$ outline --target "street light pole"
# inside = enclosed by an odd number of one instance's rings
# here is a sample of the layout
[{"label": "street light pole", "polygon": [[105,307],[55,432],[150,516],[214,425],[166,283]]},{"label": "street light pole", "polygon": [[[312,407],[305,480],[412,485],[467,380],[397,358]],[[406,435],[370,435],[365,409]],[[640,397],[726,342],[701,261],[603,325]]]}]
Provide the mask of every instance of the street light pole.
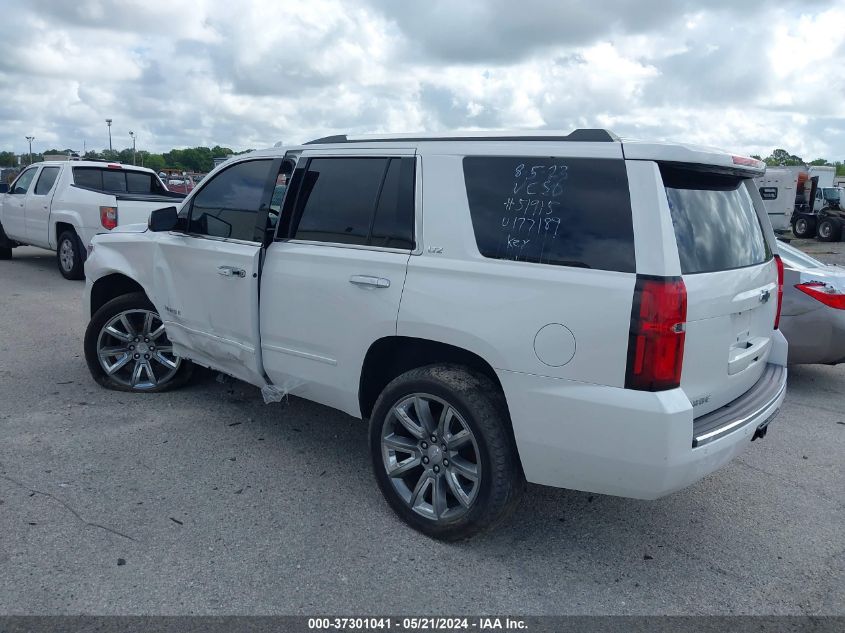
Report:
[{"label": "street light pole", "polygon": [[35,138],[34,136],[27,136],[25,137],[29,144],[29,151],[30,165],[34,164],[33,163],[32,150],[32,141],[36,139]]},{"label": "street light pole", "polygon": [[132,139],[133,143],[133,165],[136,165],[136,142],[135,133],[131,130],[130,129],[129,134]]},{"label": "street light pole", "polygon": [[109,144],[110,158],[113,151],[112,146],[111,130],[112,120],[111,118],[106,118],[105,121],[107,125],[108,129],[109,140]]}]

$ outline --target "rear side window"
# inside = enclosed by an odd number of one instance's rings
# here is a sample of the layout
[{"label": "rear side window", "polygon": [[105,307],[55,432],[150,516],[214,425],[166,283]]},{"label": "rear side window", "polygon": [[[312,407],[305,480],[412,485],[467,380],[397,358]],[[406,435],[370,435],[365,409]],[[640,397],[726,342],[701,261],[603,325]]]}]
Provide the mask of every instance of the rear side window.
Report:
[{"label": "rear side window", "polygon": [[632,218],[627,176],[624,161],[612,159],[517,157],[466,157],[463,161],[465,184],[476,242],[482,256],[491,258],[635,273],[635,259]]},{"label": "rear side window", "polygon": [[45,167],[40,174],[34,191],[35,195],[45,195],[49,193],[55,183],[59,173],[59,167]]},{"label": "rear side window", "polygon": [[155,194],[164,193],[164,189],[154,175],[148,172],[119,168],[79,167],[73,167],[74,184],[78,186],[105,192],[116,193]]},{"label": "rear side window", "polygon": [[668,201],[677,243],[682,274],[690,274],[735,269],[763,263],[770,258],[771,254],[751,198],[745,185],[746,179],[740,177],[679,168],[672,166],[660,166],[661,173]]},{"label": "rear side window", "polygon": [[413,249],[414,205],[414,162],[413,158],[354,157],[344,158],[312,158],[302,176],[302,184],[296,204],[298,221],[291,235],[296,239],[408,249]]}]

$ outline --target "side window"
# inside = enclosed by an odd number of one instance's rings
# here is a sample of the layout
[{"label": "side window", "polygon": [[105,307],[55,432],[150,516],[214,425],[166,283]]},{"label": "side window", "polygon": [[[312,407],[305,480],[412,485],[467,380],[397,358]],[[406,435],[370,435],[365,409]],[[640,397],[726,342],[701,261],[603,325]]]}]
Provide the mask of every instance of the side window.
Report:
[{"label": "side window", "polygon": [[413,158],[392,158],[382,188],[371,232],[370,244],[376,246],[409,249],[414,249],[414,198],[415,162]]},{"label": "side window", "polygon": [[538,157],[476,157],[463,158],[465,182],[472,224],[478,248],[483,257],[625,272],[636,272],[632,214],[626,168],[623,160],[610,159]]},{"label": "side window", "polygon": [[98,190],[103,190],[103,184],[102,169],[89,167],[74,167],[72,170],[74,182],[75,185],[82,187]]},{"label": "side window", "polygon": [[55,183],[59,173],[59,167],[44,167],[40,174],[34,191],[35,195],[45,195],[49,193]]},{"label": "side window", "polygon": [[773,200],[777,199],[778,195],[778,187],[760,187],[759,192],[763,200]]},{"label": "side window", "polygon": [[127,192],[126,177],[125,173],[121,170],[102,170],[103,190],[108,192],[123,193]]},{"label": "side window", "polygon": [[192,202],[189,219],[188,232],[201,235],[250,241],[254,241],[256,220],[270,172],[271,160],[253,160],[236,164],[218,174],[197,193]]},{"label": "side window", "polygon": [[11,192],[13,194],[24,194],[28,191],[37,170],[37,166],[32,168],[29,168],[23,172],[13,184]]},{"label": "side window", "polygon": [[290,237],[303,240],[412,249],[414,213],[413,195],[414,159],[370,157],[312,158],[303,175],[296,206],[297,221]]}]

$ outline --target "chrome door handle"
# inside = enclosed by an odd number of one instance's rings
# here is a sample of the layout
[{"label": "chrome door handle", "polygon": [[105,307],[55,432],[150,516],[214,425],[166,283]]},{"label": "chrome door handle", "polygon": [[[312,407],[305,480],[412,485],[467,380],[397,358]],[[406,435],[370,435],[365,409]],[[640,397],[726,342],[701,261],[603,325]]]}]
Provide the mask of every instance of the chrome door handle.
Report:
[{"label": "chrome door handle", "polygon": [[217,270],[218,274],[223,276],[230,277],[234,276],[235,277],[244,278],[246,275],[246,271],[242,269],[231,266],[219,266]]},{"label": "chrome door handle", "polygon": [[369,286],[379,288],[387,288],[391,285],[389,279],[366,275],[353,275],[349,278],[349,282],[355,285],[362,286]]}]

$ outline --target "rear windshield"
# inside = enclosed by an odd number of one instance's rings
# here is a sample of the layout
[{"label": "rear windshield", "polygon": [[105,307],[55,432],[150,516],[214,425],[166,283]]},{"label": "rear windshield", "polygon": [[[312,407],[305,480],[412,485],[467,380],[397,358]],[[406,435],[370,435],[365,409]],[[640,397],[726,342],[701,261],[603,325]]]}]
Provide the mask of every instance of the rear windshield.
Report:
[{"label": "rear windshield", "polygon": [[74,184],[81,187],[112,193],[149,194],[157,194],[164,193],[164,189],[154,175],[148,172],[119,168],[81,167],[73,167]]},{"label": "rear windshield", "polygon": [[624,272],[636,272],[631,206],[624,160],[607,159],[523,156],[498,157],[470,156],[463,159],[465,183],[472,223],[478,249],[483,257]]},{"label": "rear windshield", "polygon": [[683,274],[711,272],[740,268],[759,264],[769,260],[771,254],[745,183],[745,178],[666,166],[660,167],[671,214]]}]

